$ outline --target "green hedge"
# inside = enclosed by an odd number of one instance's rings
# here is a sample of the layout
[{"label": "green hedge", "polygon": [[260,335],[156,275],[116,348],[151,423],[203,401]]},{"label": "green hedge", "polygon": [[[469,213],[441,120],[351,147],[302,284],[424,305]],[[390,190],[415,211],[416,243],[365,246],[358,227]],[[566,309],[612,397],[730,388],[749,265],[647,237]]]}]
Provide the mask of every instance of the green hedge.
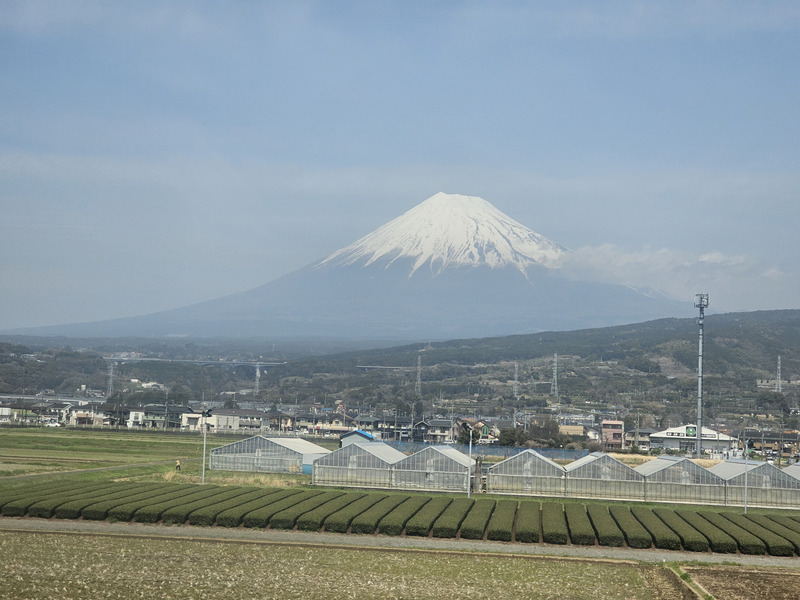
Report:
[{"label": "green hedge", "polygon": [[366,494],[362,492],[350,492],[332,500],[302,515],[297,519],[296,523],[299,530],[312,531],[319,531],[325,521],[328,517],[360,499],[366,497]]},{"label": "green hedge", "polygon": [[218,515],[224,511],[238,507],[257,499],[263,498],[265,495],[273,493],[276,490],[252,489],[243,489],[243,493],[232,497],[226,500],[213,503],[195,510],[188,515],[188,523],[193,526],[210,526],[214,524]]},{"label": "green hedge", "polygon": [[708,511],[701,511],[699,514],[708,521],[719,528],[724,531],[735,540],[740,551],[744,554],[763,555],[766,551],[766,546],[763,541],[735,524],[731,521],[727,519],[719,513]]},{"label": "green hedge", "polygon": [[747,518],[764,528],[778,535],[787,541],[792,544],[795,554],[800,555],[800,532],[785,526],[781,524],[769,516],[765,515],[749,514]]},{"label": "green hedge", "polygon": [[[252,500],[242,505],[224,510],[217,515],[216,520],[217,526],[226,527],[236,527],[242,524],[244,518],[251,513],[264,509],[269,506],[292,496],[298,495],[304,491],[302,488],[288,488],[283,489],[273,489],[263,496]],[[260,526],[265,526],[266,522]]]},{"label": "green hedge", "polygon": [[769,554],[775,556],[794,556],[794,546],[787,540],[781,536],[751,520],[748,516],[741,514],[726,512],[721,514],[737,526],[741,528],[759,539],[764,543]]},{"label": "green hedge", "polygon": [[472,507],[475,501],[471,498],[456,498],[448,506],[434,523],[431,531],[433,537],[440,538],[455,538],[461,524]]},{"label": "green hedge", "polygon": [[86,488],[86,483],[68,483],[60,482],[56,483],[51,481],[37,484],[31,484],[12,490],[4,490],[0,491],[0,514],[3,514],[2,509],[7,503],[25,499],[33,495],[37,495],[44,497],[54,493],[60,493],[64,494],[69,493],[74,490],[81,490]]},{"label": "green hedge", "polygon": [[192,484],[170,484],[156,483],[152,489],[139,492],[124,498],[103,501],[88,505],[81,510],[81,517],[86,520],[103,520],[111,518],[110,511],[117,507],[130,503],[158,498],[162,498],[169,494],[175,494],[179,490],[196,489],[196,486]]},{"label": "green hedge", "polygon": [[444,497],[434,497],[427,503],[412,517],[406,522],[406,536],[428,536],[433,524],[452,501],[452,498]]},{"label": "green hedge", "polygon": [[106,484],[97,484],[90,486],[83,486],[65,491],[54,488],[49,488],[40,492],[32,492],[18,499],[7,502],[0,511],[3,516],[24,516],[29,512],[30,508],[40,502],[56,500],[59,504],[65,502],[81,497],[87,494],[91,494],[106,487]]},{"label": "green hedge", "polygon": [[249,492],[248,488],[232,487],[225,489],[219,493],[208,497],[200,498],[191,502],[180,504],[166,510],[161,515],[161,519],[164,524],[174,524],[178,525],[183,524],[188,520],[190,514],[196,510],[226,502],[231,499],[236,498]]},{"label": "green hedge", "polygon": [[690,510],[675,510],[676,514],[704,536],[708,541],[712,551],[718,553],[736,553],[738,549],[738,545],[734,539],[724,531],[707,520],[702,517],[698,512]]},{"label": "green hedge", "polygon": [[624,535],[615,521],[610,514],[607,506],[599,504],[590,504],[587,508],[588,515],[597,534],[598,543],[603,546],[616,547],[621,547],[624,543]]},{"label": "green hedge", "polygon": [[483,539],[486,528],[496,506],[496,502],[494,499],[482,498],[475,501],[473,506],[462,522],[460,529],[460,537],[466,539]]},{"label": "green hedge", "polygon": [[405,501],[381,519],[378,525],[378,532],[382,534],[395,536],[401,535],[407,523],[412,516],[416,514],[431,500],[431,496],[412,496]]},{"label": "green hedge", "polygon": [[568,543],[568,531],[562,503],[544,502],[542,506],[541,523],[542,521],[542,540],[544,543],[564,545]]},{"label": "green hedge", "polygon": [[695,552],[708,552],[709,548],[709,541],[704,535],[679,516],[674,510],[665,508],[655,508],[653,512],[671,529],[681,538],[682,544],[685,550]]},{"label": "green hedge", "polygon": [[380,521],[388,514],[398,506],[409,498],[409,496],[403,495],[389,495],[353,519],[350,528],[352,533],[367,534],[371,534],[375,532]]},{"label": "green hedge", "polygon": [[102,499],[114,494],[121,489],[124,491],[138,484],[126,483],[122,484],[108,483],[101,488],[81,493],[61,494],[56,494],[46,499],[40,501],[32,505],[28,509],[28,516],[38,518],[49,518],[53,516],[57,508],[64,504],[76,501],[81,502],[91,502],[96,498]]},{"label": "green hedge", "polygon": [[[169,485],[169,488],[158,494],[141,498],[134,500],[130,500],[112,507],[108,511],[108,519],[114,521],[131,521],[136,511],[145,506],[156,503],[175,498],[183,497],[197,492],[197,486],[193,485]],[[218,486],[207,486],[215,489]]]},{"label": "green hedge", "polygon": [[274,515],[284,510],[297,504],[313,498],[323,493],[323,490],[305,490],[287,496],[269,503],[261,508],[251,511],[244,515],[241,522],[244,527],[253,528],[265,528]]},{"label": "green hedge", "polygon": [[326,532],[347,533],[353,519],[387,497],[385,494],[374,493],[370,493],[344,507],[327,517],[323,524]]},{"label": "green hedge", "polygon": [[795,532],[800,533],[800,522],[787,515],[779,514],[768,514],[769,519],[778,524],[790,530]]},{"label": "green hedge", "polygon": [[564,515],[566,519],[570,539],[573,544],[580,545],[594,545],[596,540],[595,532],[584,505],[575,503],[569,503],[564,506]]},{"label": "green hedge", "polygon": [[160,501],[161,502],[150,503],[136,510],[133,515],[133,520],[142,523],[157,523],[165,512],[176,507],[217,496],[226,492],[226,488],[222,488],[215,486],[204,486],[203,490]]},{"label": "green hedge", "polygon": [[325,504],[343,495],[342,491],[326,491],[321,494],[292,505],[274,514],[269,520],[269,527],[272,529],[292,529],[300,516]]},{"label": "green hedge", "polygon": [[515,533],[515,540],[519,542],[530,543],[538,543],[540,540],[540,513],[541,507],[539,502],[533,501],[521,501],[518,508],[516,520]]},{"label": "green hedge", "polygon": [[495,541],[504,541],[508,542],[512,541],[513,532],[517,509],[518,501],[506,499],[502,499],[498,501],[487,526],[487,539]]},{"label": "green hedge", "polygon": [[681,550],[681,541],[678,535],[673,531],[649,508],[639,506],[631,507],[631,512],[641,524],[645,527],[652,537],[656,548],[671,550]]},{"label": "green hedge", "polygon": [[90,498],[70,501],[62,504],[55,509],[54,516],[60,519],[78,519],[86,508],[100,502],[116,502],[126,501],[135,496],[143,492],[147,492],[159,489],[163,485],[158,483],[152,483],[150,484],[131,484],[127,486],[120,487],[115,490],[101,496],[94,496]]},{"label": "green hedge", "polygon": [[612,505],[608,508],[610,514],[624,535],[627,544],[629,548],[644,549],[651,548],[653,544],[653,538],[647,530],[632,514],[629,507]]}]

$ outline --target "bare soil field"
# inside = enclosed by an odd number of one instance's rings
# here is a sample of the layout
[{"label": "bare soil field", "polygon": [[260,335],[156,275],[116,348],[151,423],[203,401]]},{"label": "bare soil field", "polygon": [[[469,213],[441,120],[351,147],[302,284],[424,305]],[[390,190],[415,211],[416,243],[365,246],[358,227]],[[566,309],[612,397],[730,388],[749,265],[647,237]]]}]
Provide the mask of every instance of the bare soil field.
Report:
[{"label": "bare soil field", "polygon": [[766,569],[743,567],[715,566],[687,566],[682,569],[691,575],[692,579],[715,598],[730,600],[742,600],[754,598],[769,598],[773,600],[797,600],[800,596],[800,572],[786,569]]}]

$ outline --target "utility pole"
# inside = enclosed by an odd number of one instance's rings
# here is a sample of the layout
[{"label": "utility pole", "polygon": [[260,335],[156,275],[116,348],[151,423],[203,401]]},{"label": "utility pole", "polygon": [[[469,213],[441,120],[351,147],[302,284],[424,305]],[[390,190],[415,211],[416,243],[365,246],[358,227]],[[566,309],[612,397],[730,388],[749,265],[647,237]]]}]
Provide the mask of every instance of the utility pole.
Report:
[{"label": "utility pole", "polygon": [[704,310],[708,307],[709,301],[709,295],[706,293],[695,294],[695,301],[694,306],[699,309],[699,321],[698,368],[697,416],[697,429],[696,454],[697,458],[702,458],[702,407],[703,385],[703,347],[704,325]]}]

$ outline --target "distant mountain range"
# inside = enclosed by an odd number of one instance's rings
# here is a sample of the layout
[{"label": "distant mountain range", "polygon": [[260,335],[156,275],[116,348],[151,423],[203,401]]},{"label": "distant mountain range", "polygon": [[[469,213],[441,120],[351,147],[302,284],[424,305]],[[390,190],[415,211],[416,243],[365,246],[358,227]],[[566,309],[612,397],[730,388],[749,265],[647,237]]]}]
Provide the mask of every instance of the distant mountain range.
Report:
[{"label": "distant mountain range", "polygon": [[686,316],[694,310],[689,302],[676,301],[654,291],[644,292],[620,285],[571,280],[563,276],[558,264],[571,251],[527,228],[479,197],[439,193],[373,232],[317,262],[252,290],[181,308],[130,318],[19,330],[5,333],[74,337],[169,336],[285,339],[302,337],[404,341],[476,337],[609,326],[674,316]]}]

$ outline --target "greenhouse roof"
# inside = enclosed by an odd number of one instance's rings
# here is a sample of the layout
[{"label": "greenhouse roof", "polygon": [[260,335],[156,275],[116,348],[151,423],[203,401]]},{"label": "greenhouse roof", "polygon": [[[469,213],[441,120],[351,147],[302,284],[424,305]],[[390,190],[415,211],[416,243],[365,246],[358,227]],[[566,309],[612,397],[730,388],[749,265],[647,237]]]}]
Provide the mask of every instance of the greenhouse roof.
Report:
[{"label": "greenhouse roof", "polygon": [[392,464],[403,459],[407,456],[398,450],[382,442],[358,442],[351,445],[363,450],[387,463]]},{"label": "greenhouse roof", "polygon": [[746,472],[751,472],[756,469],[765,467],[778,470],[777,468],[764,462],[758,462],[750,460],[746,461],[742,459],[731,459],[717,464],[709,468],[709,471],[726,480],[732,479]]},{"label": "greenhouse roof", "polygon": [[663,455],[635,467],[634,470],[638,472],[646,477],[658,472],[672,467],[679,466],[684,469],[688,467],[691,469],[705,469],[685,457]]}]

